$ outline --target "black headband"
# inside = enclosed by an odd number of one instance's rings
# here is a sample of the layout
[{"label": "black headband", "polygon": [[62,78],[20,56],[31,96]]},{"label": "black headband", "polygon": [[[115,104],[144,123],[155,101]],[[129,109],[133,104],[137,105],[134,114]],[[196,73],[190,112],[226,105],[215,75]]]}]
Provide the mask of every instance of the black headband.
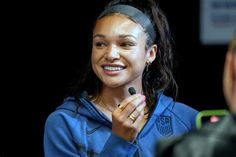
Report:
[{"label": "black headband", "polygon": [[102,12],[98,17],[98,19],[110,13],[121,13],[127,15],[132,18],[135,22],[139,23],[148,33],[153,42],[154,41],[156,36],[155,31],[152,25],[151,21],[143,12],[136,8],[129,5],[115,5],[110,7],[109,7]]}]

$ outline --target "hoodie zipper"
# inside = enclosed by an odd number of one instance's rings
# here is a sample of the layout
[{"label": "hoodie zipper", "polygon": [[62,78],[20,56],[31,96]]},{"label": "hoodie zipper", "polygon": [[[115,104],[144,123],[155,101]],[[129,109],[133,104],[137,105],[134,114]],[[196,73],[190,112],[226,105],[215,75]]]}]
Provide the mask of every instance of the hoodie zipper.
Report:
[{"label": "hoodie zipper", "polygon": [[[139,144],[137,139],[138,139],[143,130],[146,126],[150,120],[152,116],[153,112],[152,112],[149,118],[143,127],[140,131],[140,132],[137,137],[133,143],[137,145],[138,148],[134,155],[134,157],[140,157],[139,148]],[[163,94],[161,93],[159,94],[158,94],[157,98],[158,96],[158,100],[156,104],[157,104],[154,109],[153,111],[155,111],[156,108],[159,103],[160,99],[160,96]]]}]

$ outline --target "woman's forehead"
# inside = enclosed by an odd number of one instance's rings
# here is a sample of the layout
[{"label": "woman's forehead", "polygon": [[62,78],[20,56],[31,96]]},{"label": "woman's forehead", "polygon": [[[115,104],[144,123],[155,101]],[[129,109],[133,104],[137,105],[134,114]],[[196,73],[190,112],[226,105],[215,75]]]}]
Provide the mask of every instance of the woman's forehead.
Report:
[{"label": "woman's forehead", "polygon": [[122,34],[132,34],[136,36],[141,34],[144,35],[144,30],[140,24],[136,23],[133,21],[128,17],[125,15],[116,13],[114,14],[110,14],[101,18],[102,19],[97,20],[94,30],[94,33],[110,33],[117,34],[115,33]]}]

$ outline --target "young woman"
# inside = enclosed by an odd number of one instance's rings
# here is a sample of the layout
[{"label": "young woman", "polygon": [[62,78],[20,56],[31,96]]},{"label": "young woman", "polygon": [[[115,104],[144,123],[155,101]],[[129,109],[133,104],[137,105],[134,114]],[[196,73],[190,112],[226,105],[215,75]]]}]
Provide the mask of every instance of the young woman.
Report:
[{"label": "young woman", "polygon": [[116,0],[109,3],[98,17],[93,30],[90,68],[83,78],[76,84],[72,95],[64,100],[63,104],[56,109],[48,118],[45,126],[44,143],[45,157],[74,157],[79,156],[83,157],[90,156],[114,157],[129,156],[153,156],[156,151],[156,144],[158,140],[164,137],[178,135],[185,133],[195,127],[195,117],[198,112],[185,104],[175,101],[170,97],[164,94],[167,89],[173,90],[177,94],[177,86],[172,73],[173,59],[171,44],[172,43],[167,21],[163,13],[157,5],[154,0],[149,0],[145,1],[139,0]]}]

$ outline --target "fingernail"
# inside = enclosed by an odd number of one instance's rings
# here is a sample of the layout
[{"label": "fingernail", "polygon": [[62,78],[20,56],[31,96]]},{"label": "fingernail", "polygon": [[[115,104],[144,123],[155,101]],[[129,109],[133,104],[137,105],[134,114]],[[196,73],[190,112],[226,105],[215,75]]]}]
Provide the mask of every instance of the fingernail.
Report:
[{"label": "fingernail", "polygon": [[144,100],[146,100],[146,96],[144,95],[142,95],[142,100],[146,101]]}]

